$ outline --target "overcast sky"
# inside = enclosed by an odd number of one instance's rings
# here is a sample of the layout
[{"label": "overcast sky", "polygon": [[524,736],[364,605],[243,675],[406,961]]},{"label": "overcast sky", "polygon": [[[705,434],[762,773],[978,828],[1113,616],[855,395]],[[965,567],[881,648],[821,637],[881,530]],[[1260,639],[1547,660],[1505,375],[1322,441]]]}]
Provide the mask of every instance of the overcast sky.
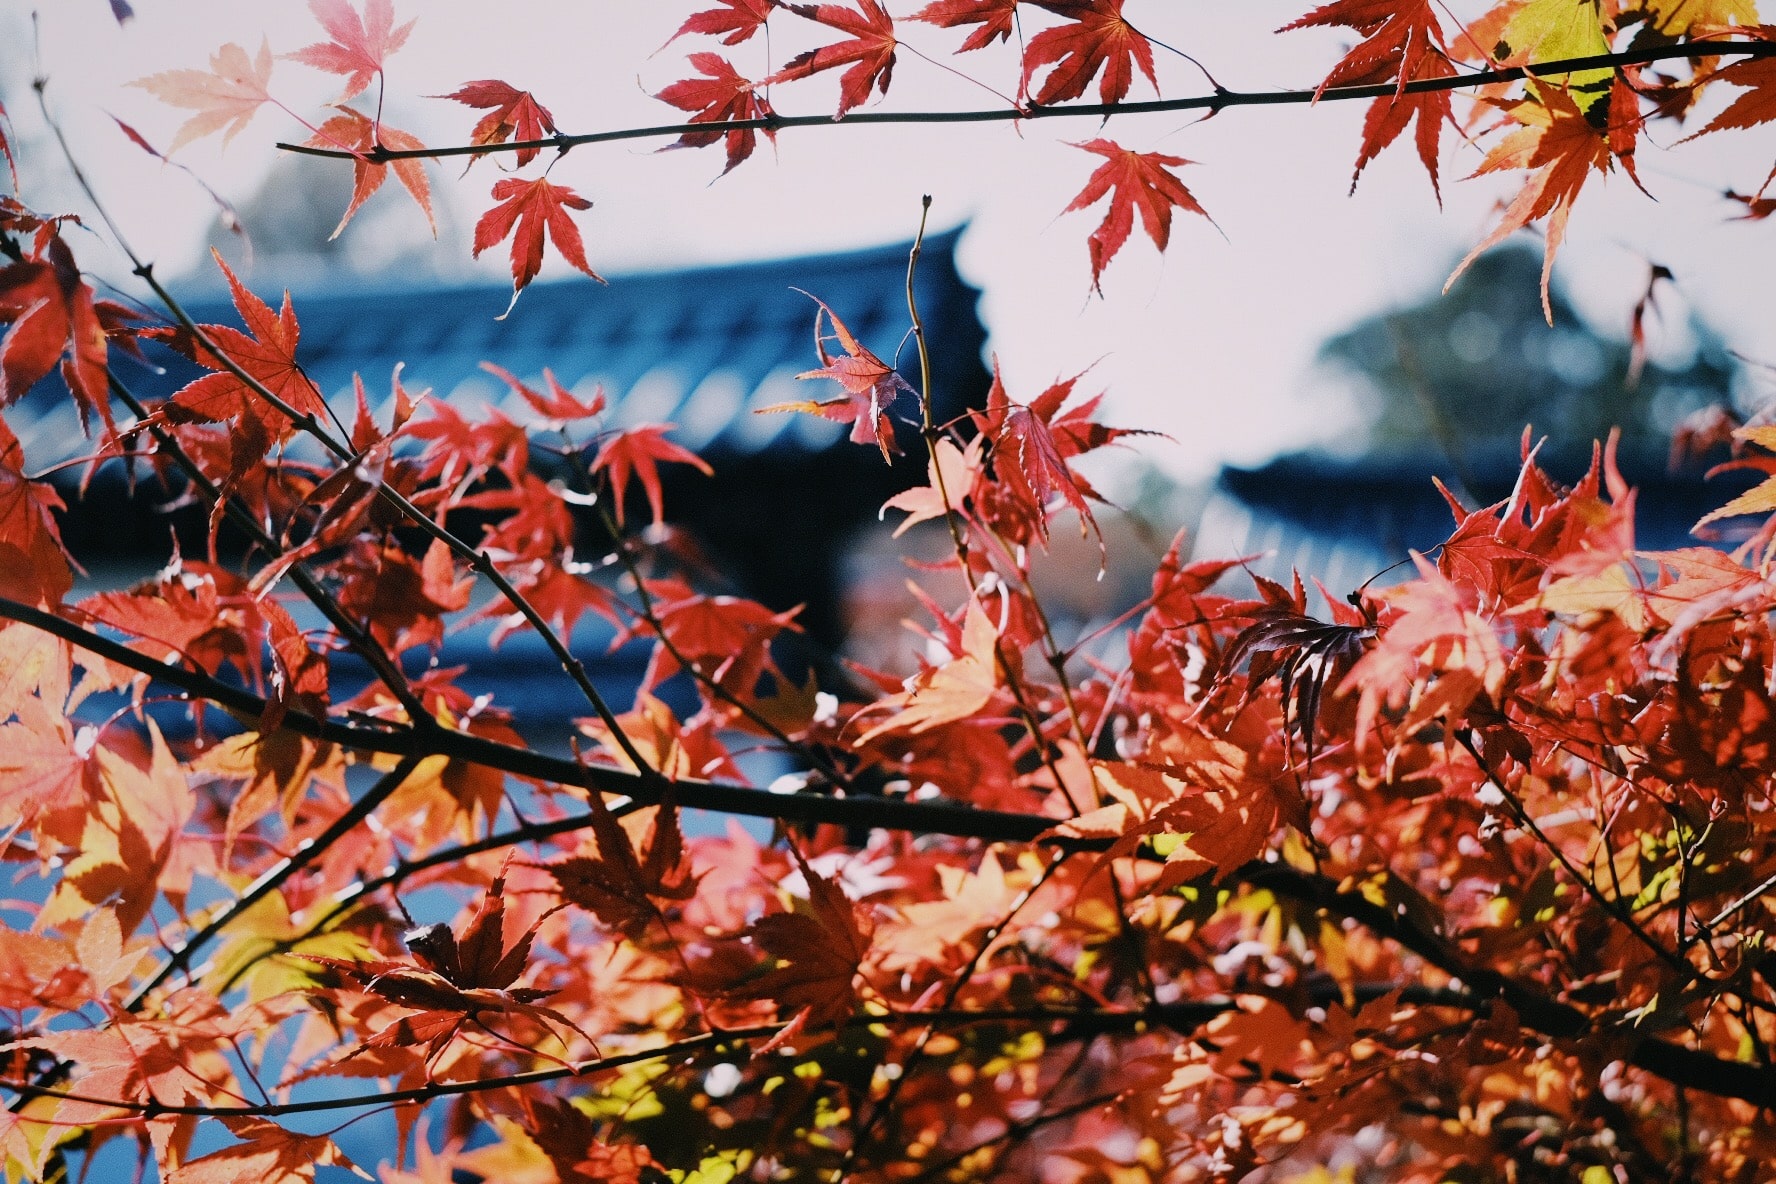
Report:
[{"label": "overcast sky", "polygon": [[[960,258],[966,276],[986,291],[983,312],[1015,397],[1030,397],[1053,377],[1093,367],[1088,386],[1108,390],[1112,420],[1171,433],[1176,443],[1151,445],[1152,459],[1181,475],[1207,475],[1220,461],[1252,462],[1350,427],[1349,411],[1312,369],[1318,343],[1366,314],[1423,298],[1490,225],[1514,178],[1460,182],[1481,158],[1471,146],[1446,155],[1443,210],[1408,148],[1391,149],[1346,197],[1363,105],[1330,103],[1314,107],[1233,110],[1206,122],[1166,115],[1119,119],[1102,133],[1095,122],[792,131],[726,178],[719,151],[654,153],[651,143],[575,149],[550,175],[598,202],[581,220],[593,266],[609,272],[785,255],[903,240],[916,228],[920,194],[932,193],[937,225],[970,224]],[[286,53],[318,38],[318,26],[295,0],[133,0],[137,19],[118,29],[105,0],[57,0],[40,4],[41,55],[53,102],[84,164],[137,248],[172,273],[195,265],[214,210],[192,182],[128,145],[108,118],[115,113],[164,146],[184,117],[126,82],[168,68],[199,66],[226,40]],[[391,60],[387,120],[433,143],[461,142],[475,116],[461,105],[427,99],[476,78],[499,78],[534,91],[568,132],[671,121],[673,111],[648,96],[687,73],[684,53],[716,46],[682,41],[656,53],[692,5],[635,0],[395,0],[400,18],[419,17],[408,46]],[[1651,201],[1619,175],[1592,181],[1579,203],[1557,272],[1595,323],[1622,333],[1650,257],[1673,268],[1683,296],[1743,354],[1776,362],[1776,225],[1735,222],[1721,190],[1755,188],[1776,158],[1776,137],[1754,132],[1639,153]],[[1234,90],[1315,84],[1347,41],[1337,30],[1270,34],[1311,6],[1302,0],[1210,4],[1187,0],[1128,0],[1127,15],[1149,34],[1190,51]],[[1098,214],[1061,214],[1096,160],[1066,144],[1098,135],[1199,161],[1182,174],[1219,226],[1181,214],[1163,260],[1137,235],[1105,275],[1103,298],[1090,294],[1086,241]],[[306,134],[293,120],[268,108],[227,148],[215,136],[181,151],[180,160],[234,200],[249,196],[272,164],[272,141]],[[903,52],[887,109],[995,105],[991,94]],[[498,173],[485,161],[461,181],[456,167],[432,169],[437,195],[472,223]],[[336,79],[280,60],[272,90],[307,117],[337,93]],[[1001,90],[1015,85],[1015,51],[1001,46],[958,62]],[[43,155],[16,60],[4,88],[21,140]],[[784,114],[827,109],[834,90],[816,82],[778,96]],[[29,34],[28,3],[0,0],[0,40],[19,45]],[[1169,96],[1202,88],[1194,67],[1161,53],[1161,80]],[[940,51],[957,40],[946,31],[908,24],[905,40]],[[730,52],[743,72],[763,73],[766,47],[757,39]],[[56,195],[38,158],[24,197]],[[409,208],[388,221],[423,235],[421,216]],[[489,276],[504,274],[504,257],[482,259]],[[350,182],[342,168],[337,197],[342,210]],[[405,201],[391,186],[375,203]]]}]

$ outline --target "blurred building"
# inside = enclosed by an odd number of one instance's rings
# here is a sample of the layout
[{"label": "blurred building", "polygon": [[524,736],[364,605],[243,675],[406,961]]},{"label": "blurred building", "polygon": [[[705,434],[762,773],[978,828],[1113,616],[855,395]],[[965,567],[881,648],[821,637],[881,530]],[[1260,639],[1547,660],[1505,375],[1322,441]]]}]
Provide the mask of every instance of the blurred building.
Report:
[{"label": "blurred building", "polygon": [[[1433,294],[1418,305],[1367,319],[1328,341],[1319,352],[1321,386],[1366,410],[1367,427],[1321,450],[1282,457],[1255,468],[1224,467],[1203,515],[1195,551],[1201,556],[1254,555],[1253,571],[1285,582],[1293,570],[1319,578],[1340,595],[1448,537],[1455,520],[1431,479],[1437,477],[1473,509],[1507,498],[1521,467],[1521,438],[1526,425],[1544,445],[1537,459],[1558,481],[1575,482],[1590,464],[1592,443],[1620,429],[1620,467],[1637,495],[1638,546],[1652,551],[1696,544],[1689,528],[1745,486],[1743,480],[1705,481],[1706,463],[1671,464],[1671,434],[1685,418],[1711,406],[1732,406],[1739,395],[1736,363],[1715,335],[1696,321],[1659,324],[1657,332],[1680,342],[1676,358],[1637,365],[1628,342],[1588,325],[1557,285],[1552,292],[1553,324],[1545,322],[1538,299],[1540,250],[1510,246],[1482,256],[1447,295]],[[1400,568],[1381,583],[1404,579],[1410,568]]]}]

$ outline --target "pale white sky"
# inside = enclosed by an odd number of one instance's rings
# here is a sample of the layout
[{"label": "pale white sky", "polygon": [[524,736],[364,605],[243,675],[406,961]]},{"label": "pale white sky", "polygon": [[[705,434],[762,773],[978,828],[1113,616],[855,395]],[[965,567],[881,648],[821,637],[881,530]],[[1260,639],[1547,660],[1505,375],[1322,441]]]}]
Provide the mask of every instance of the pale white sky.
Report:
[{"label": "pale white sky", "polygon": [[[1440,211],[1409,147],[1398,145],[1370,167],[1354,199],[1346,196],[1363,104],[1326,104],[1313,108],[1235,109],[1203,124],[1164,114],[1097,123],[793,130],[725,179],[719,150],[655,154],[650,143],[577,148],[550,175],[598,202],[581,221],[593,265],[606,272],[764,257],[908,239],[917,223],[919,195],[932,193],[936,225],[971,222],[960,259],[966,275],[986,291],[983,312],[1015,397],[1030,397],[1052,378],[1094,366],[1088,386],[1108,390],[1111,421],[1167,431],[1177,442],[1149,447],[1153,460],[1187,477],[1317,441],[1349,424],[1348,412],[1313,376],[1312,355],[1324,337],[1383,307],[1418,300],[1487,229],[1515,179],[1461,180],[1481,158],[1470,146],[1445,156],[1445,208]],[[104,0],[44,0],[36,6],[53,102],[87,168],[138,249],[172,273],[193,265],[214,210],[190,180],[129,146],[108,119],[115,113],[164,146],[184,117],[126,82],[170,67],[199,66],[226,40],[286,53],[319,38],[317,25],[296,0],[133,0],[138,19],[119,30]],[[396,0],[398,17],[419,17],[409,45],[391,60],[388,121],[435,143],[460,142],[476,115],[458,104],[424,99],[482,77],[534,90],[567,132],[673,121],[674,111],[648,96],[687,73],[684,53],[718,46],[688,39],[654,54],[694,4],[630,0]],[[1684,296],[1742,353],[1776,362],[1775,225],[1734,222],[1720,190],[1755,188],[1776,158],[1776,136],[1761,131],[1639,153],[1652,202],[1619,175],[1588,185],[1557,271],[1595,322],[1624,331],[1650,257],[1674,268]],[[1148,33],[1194,54],[1234,90],[1315,84],[1348,41],[1339,31],[1269,33],[1311,7],[1307,0],[1252,0],[1234,5],[1168,0],[1128,0],[1127,15]],[[1222,229],[1181,214],[1163,260],[1137,235],[1105,275],[1103,299],[1090,295],[1085,240],[1099,214],[1060,215],[1096,161],[1065,144],[1101,135],[1198,161],[1183,176]],[[273,162],[272,141],[305,134],[285,115],[267,109],[223,152],[218,136],[183,149],[179,158],[232,199],[248,197]],[[905,52],[888,105],[898,108],[993,105],[992,96]],[[456,166],[432,170],[433,186],[466,225],[485,207],[495,168],[484,161],[462,182]],[[306,115],[337,93],[336,79],[280,60],[272,90]],[[50,168],[22,79],[6,79],[14,120],[42,178]],[[1015,51],[1001,46],[958,62],[1002,90],[1015,86]],[[816,82],[777,95],[783,113],[829,110],[833,88]],[[1171,95],[1200,89],[1195,69],[1161,53],[1161,81]],[[0,0],[0,40],[28,35],[30,3]],[[909,23],[904,39],[939,51],[957,40],[948,32]],[[757,39],[730,52],[742,71],[763,73],[765,46]],[[483,257],[488,275],[504,275],[505,258]],[[424,232],[417,210],[405,210],[406,226]],[[392,185],[374,203],[405,202]],[[794,49],[778,36],[776,62]],[[341,168],[340,209],[350,185]]]}]

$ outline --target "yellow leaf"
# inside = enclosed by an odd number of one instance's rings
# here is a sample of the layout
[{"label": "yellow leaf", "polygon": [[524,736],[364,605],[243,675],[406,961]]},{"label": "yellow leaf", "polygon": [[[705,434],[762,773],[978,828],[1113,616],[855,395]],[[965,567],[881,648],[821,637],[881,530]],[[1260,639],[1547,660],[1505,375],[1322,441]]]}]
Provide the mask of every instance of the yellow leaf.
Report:
[{"label": "yellow leaf", "polygon": [[[1512,62],[1548,62],[1607,54],[1612,50],[1604,28],[1600,0],[1530,0],[1509,19],[1498,46],[1504,60]],[[1535,84],[1538,88],[1549,85],[1564,89],[1589,122],[1598,127],[1607,111],[1614,73],[1609,67],[1542,76]]]},{"label": "yellow leaf", "polygon": [[1643,594],[1626,564],[1617,563],[1594,575],[1572,576],[1555,582],[1541,592],[1536,599],[1523,607],[1572,616],[1581,616],[1596,612],[1612,612],[1632,630],[1641,631],[1647,627],[1648,621]]},{"label": "yellow leaf", "polygon": [[1756,0],[1644,0],[1649,25],[1660,34],[1672,37],[1687,35],[1696,29],[1742,24],[1757,24],[1759,19]]}]

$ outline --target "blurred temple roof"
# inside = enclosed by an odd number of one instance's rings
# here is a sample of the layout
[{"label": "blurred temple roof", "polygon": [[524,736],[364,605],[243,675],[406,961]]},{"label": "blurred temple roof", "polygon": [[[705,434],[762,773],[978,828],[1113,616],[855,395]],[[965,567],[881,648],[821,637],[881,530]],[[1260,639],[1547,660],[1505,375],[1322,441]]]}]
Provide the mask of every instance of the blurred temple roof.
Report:
[{"label": "blurred temple roof", "polygon": [[[917,360],[909,346],[906,275],[910,242],[850,252],[775,261],[611,277],[608,286],[583,277],[531,285],[504,320],[511,292],[502,282],[450,285],[386,274],[375,286],[335,274],[292,293],[300,330],[297,359],[345,423],[353,420],[353,374],[361,374],[376,421],[390,423],[391,375],[399,363],[406,390],[430,392],[469,419],[491,406],[521,424],[537,421],[528,405],[480,363],[493,362],[535,386],[547,367],[562,385],[585,397],[602,385],[611,405],[602,428],[661,421],[677,425],[673,439],[701,453],[715,468],[711,478],[680,464],[662,470],[668,520],[697,539],[736,591],[780,610],[802,605],[801,625],[820,646],[836,646],[842,629],[837,606],[838,563],[856,527],[874,521],[884,500],[925,478],[924,451],[913,428],[899,431],[907,454],[886,465],[877,449],[847,442],[849,426],[808,414],[752,414],[771,404],[840,397],[836,383],[794,378],[821,365],[814,340],[817,295],[864,344],[918,385]],[[55,477],[68,503],[62,533],[77,556],[126,573],[163,564],[175,532],[186,555],[205,553],[208,518],[200,507],[180,504],[179,489],[128,483],[120,465],[106,466],[81,495],[75,491],[84,466],[70,465]],[[956,271],[956,230],[926,238],[917,273],[919,308],[931,348],[934,418],[940,423],[984,403],[989,384],[977,291]],[[93,451],[59,375],[51,375],[4,412],[34,470],[43,471]],[[114,375],[149,404],[169,396],[205,371],[157,343],[149,343],[150,369],[112,350]],[[198,324],[241,324],[224,288],[180,295]],[[600,546],[601,528],[580,513],[583,549]],[[909,395],[892,408],[897,417],[916,425],[919,408]],[[299,459],[320,460],[318,445],[295,441],[289,451]],[[555,458],[538,449],[532,463],[547,467]],[[255,287],[275,307],[277,290]]]},{"label": "blurred temple roof", "polygon": [[[1471,510],[1508,498],[1522,465],[1518,450],[1493,447],[1469,449],[1459,468],[1433,447],[1349,458],[1307,452],[1281,457],[1257,468],[1223,467],[1199,528],[1196,554],[1257,557],[1249,566],[1255,573],[1286,583],[1292,571],[1321,579],[1336,596],[1374,579],[1383,586],[1411,576],[1410,565],[1386,572],[1415,550],[1425,554],[1449,537],[1456,524],[1450,508],[1431,480],[1438,476]],[[1706,482],[1701,465],[1670,470],[1663,450],[1623,446],[1617,458],[1624,477],[1636,490],[1636,547],[1642,550],[1676,549],[1710,542],[1689,534],[1696,521],[1746,488],[1752,479],[1741,473]],[[1542,449],[1536,460],[1557,482],[1574,483],[1584,475],[1592,459],[1588,449]]]},{"label": "blurred temple roof", "polygon": [[[907,332],[905,284],[909,243],[859,251],[738,265],[616,276],[607,287],[587,278],[537,283],[526,289],[508,318],[496,319],[511,298],[506,285],[402,286],[397,276],[372,286],[335,278],[293,295],[301,332],[298,361],[348,423],[352,414],[352,375],[361,373],[378,420],[386,423],[393,368],[403,363],[402,381],[411,393],[427,389],[466,415],[490,404],[522,423],[534,418],[526,404],[480,365],[492,361],[529,382],[549,367],[564,386],[584,396],[602,384],[613,406],[612,426],[664,421],[678,424],[675,440],[714,459],[767,452],[808,455],[834,445],[846,436],[847,426],[807,415],[750,413],[775,403],[835,397],[832,384],[796,382],[795,375],[819,367],[812,331],[819,296],[866,345],[892,364]],[[932,348],[938,422],[958,413],[985,392],[984,332],[975,309],[979,293],[962,280],[954,264],[958,229],[925,240],[916,287]],[[6,412],[34,465],[46,467],[87,452],[72,402],[53,376]],[[114,355],[116,374],[136,395],[152,400],[166,397],[203,372],[165,348],[148,348],[159,374]],[[224,291],[190,297],[186,309],[199,324],[240,324]],[[258,292],[275,304],[275,291]]]}]

